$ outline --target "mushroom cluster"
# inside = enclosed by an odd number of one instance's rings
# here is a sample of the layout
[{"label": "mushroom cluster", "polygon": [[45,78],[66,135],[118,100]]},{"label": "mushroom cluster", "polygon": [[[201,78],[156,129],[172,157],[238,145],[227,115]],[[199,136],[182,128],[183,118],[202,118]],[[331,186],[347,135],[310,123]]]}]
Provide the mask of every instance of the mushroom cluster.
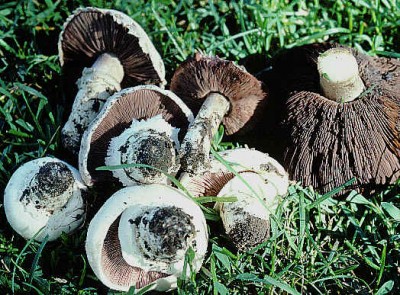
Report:
[{"label": "mushroom cluster", "polygon": [[[165,90],[165,74],[163,62],[144,30],[132,19],[119,11],[89,7],[76,10],[65,22],[58,44],[66,98],[65,110],[69,115],[61,131],[61,140],[64,147],[77,157],[79,170],[61,160],[48,156],[28,162],[15,171],[5,190],[4,203],[7,219],[15,231],[26,239],[55,241],[62,233],[71,233],[83,225],[86,217],[94,216],[89,222],[85,247],[90,267],[103,284],[115,290],[127,291],[133,286],[138,290],[144,287],[160,291],[176,288],[178,278],[184,278],[200,270],[208,248],[208,230],[205,217],[200,207],[192,198],[211,194],[217,197],[234,196],[238,200],[232,203],[216,202],[215,208],[220,214],[223,225],[234,246],[242,251],[268,240],[270,221],[281,196],[286,194],[288,182],[287,174],[275,160],[257,150],[241,149],[211,154],[211,144],[220,124],[224,125],[226,135],[243,134],[250,130],[261,116],[266,104],[267,94],[258,80],[244,69],[230,61],[197,53],[179,66],[172,78],[170,90]],[[113,189],[113,193],[102,192],[97,204],[87,204],[89,193],[99,191],[105,184]],[[177,177],[188,189],[184,192],[173,186],[172,177]],[[195,252],[190,266],[184,274],[188,251]],[[86,207],[99,211],[86,213]],[[206,191],[197,192],[196,187]],[[213,182],[217,187],[209,187]]]},{"label": "mushroom cluster", "polygon": [[[195,197],[216,196],[214,209],[218,212],[227,237],[238,250],[246,250],[266,241],[270,236],[270,226],[279,202],[288,192],[289,178],[313,186],[322,192],[328,191],[353,177],[357,178],[354,188],[365,189],[393,181],[400,176],[400,61],[369,57],[355,50],[335,44],[315,44],[292,49],[274,59],[273,67],[264,83],[231,61],[196,53],[181,64],[172,76],[169,90],[163,89],[166,84],[163,61],[143,29],[132,19],[120,11],[92,8],[80,8],[68,18],[61,33],[58,46],[67,98],[66,110],[69,116],[62,129],[62,145],[77,157],[79,170],[62,161],[48,156],[25,163],[11,177],[4,194],[4,206],[7,218],[14,230],[26,239],[53,240],[82,226],[86,216],[94,215],[88,226],[85,248],[90,266],[102,283],[115,290],[128,291],[131,287],[165,291],[176,288],[177,280],[200,270],[208,248],[208,230],[205,217]],[[221,123],[227,136],[241,136],[253,130],[275,108],[267,106],[270,100],[280,107],[279,117],[281,121],[273,134],[280,133],[269,145],[285,145],[281,153],[283,165],[267,154],[254,149],[242,148],[213,153],[211,145]],[[116,191],[98,198],[100,210],[86,215],[86,195],[104,184],[108,185]],[[191,267],[184,270],[188,251],[195,252]],[[185,188],[185,193],[173,185],[175,176]],[[236,201],[225,203],[226,197],[235,197]]]}]

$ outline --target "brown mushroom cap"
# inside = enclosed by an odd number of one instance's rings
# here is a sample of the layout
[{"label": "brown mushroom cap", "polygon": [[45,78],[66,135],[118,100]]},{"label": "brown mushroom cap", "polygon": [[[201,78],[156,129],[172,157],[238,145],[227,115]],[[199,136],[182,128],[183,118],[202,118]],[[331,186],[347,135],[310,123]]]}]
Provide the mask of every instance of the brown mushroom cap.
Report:
[{"label": "brown mushroom cap", "polygon": [[134,119],[141,120],[152,118],[159,115],[172,126],[180,129],[178,136],[181,140],[185,133],[189,124],[193,118],[189,109],[172,92],[150,85],[124,89],[110,97],[102,110],[86,131],[82,139],[79,157],[80,167],[80,171],[85,182],[89,184],[93,181],[113,181],[113,177],[111,171],[95,171],[98,166],[104,166],[108,148],[112,139],[120,135],[123,131],[129,127]]},{"label": "brown mushroom cap", "polygon": [[126,15],[118,11],[90,7],[76,10],[68,19],[64,25],[64,28],[60,35],[59,48],[60,62],[62,66],[65,79],[66,90],[71,89],[82,73],[83,68],[92,66],[98,56],[104,53],[111,53],[117,56],[123,67],[125,75],[122,84],[123,88],[130,86],[145,84],[152,84],[161,85],[165,84],[164,64],[146,34],[141,27]]},{"label": "brown mushroom cap", "polygon": [[239,132],[244,132],[253,126],[259,116],[265,103],[267,95],[262,88],[261,82],[244,70],[236,65],[231,61],[224,60],[217,57],[209,57],[196,53],[194,57],[188,59],[179,66],[172,77],[170,89],[178,95],[187,104],[194,114],[197,114],[202,104],[210,93],[221,93],[230,103],[230,109],[222,122],[224,124],[226,134],[230,135]]},{"label": "brown mushroom cap", "polygon": [[278,98],[283,110],[282,121],[285,135],[284,165],[292,179],[302,181],[305,186],[311,185],[321,192],[327,192],[355,177],[357,181],[351,188],[367,191],[375,189],[379,186],[396,180],[400,175],[400,146],[399,129],[400,105],[399,80],[399,61],[384,58],[370,57],[353,49],[352,51],[358,63],[360,76],[367,89],[354,101],[343,103],[331,101],[322,95],[319,84],[319,74],[317,70],[317,56],[330,48],[342,46],[337,44],[321,43],[294,48],[277,57],[274,63],[274,77],[270,82]]}]

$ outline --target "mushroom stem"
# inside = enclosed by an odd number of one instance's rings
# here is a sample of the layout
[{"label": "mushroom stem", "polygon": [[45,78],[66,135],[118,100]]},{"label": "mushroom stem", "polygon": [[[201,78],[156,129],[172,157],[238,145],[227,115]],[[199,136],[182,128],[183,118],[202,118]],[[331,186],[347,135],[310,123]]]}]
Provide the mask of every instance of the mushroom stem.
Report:
[{"label": "mushroom stem", "polygon": [[329,99],[338,102],[347,102],[352,101],[358,97],[363,92],[365,88],[364,84],[359,75],[358,65],[356,60],[350,51],[344,48],[332,48],[321,54],[318,58],[318,70],[320,77],[320,84],[323,94]]},{"label": "mushroom stem", "polygon": [[218,196],[233,196],[237,198],[237,202],[216,203],[216,207],[220,210],[220,215],[226,232],[230,237],[238,249],[247,249],[263,242],[270,237],[270,214],[275,211],[279,198],[274,187],[268,184],[259,174],[252,172],[243,172],[240,176],[236,176],[225,185],[218,194]]},{"label": "mushroom stem", "polygon": [[[173,206],[159,207],[149,208],[144,212],[140,214],[136,214],[137,208],[129,208],[122,213],[119,225],[118,234],[121,245],[122,255],[129,265],[145,267],[148,260],[156,261],[162,264],[167,264],[184,259],[186,252],[196,235],[195,230],[191,216],[186,213],[180,208]],[[141,254],[137,258],[137,252]]]},{"label": "mushroom stem", "polygon": [[206,170],[209,165],[209,155],[211,147],[211,142],[218,129],[224,117],[229,110],[230,104],[228,100],[222,95],[218,93],[210,93],[200,109],[194,121],[190,126],[181,146],[180,153],[179,151],[182,169],[186,172],[195,174]]},{"label": "mushroom stem", "polygon": [[112,175],[116,178],[125,186],[149,183],[167,183],[169,178],[160,171],[171,174],[176,173],[179,168],[176,159],[176,148],[179,143],[177,134],[179,130],[173,127],[159,115],[147,120],[133,121],[131,126],[118,136],[113,138],[107,152],[106,165],[137,164],[149,165],[157,169],[146,168],[141,166],[114,170]]},{"label": "mushroom stem", "polygon": [[102,108],[107,98],[115,92],[121,89],[120,83],[122,82],[124,71],[119,59],[114,54],[104,53],[98,57],[92,67],[83,69],[82,76],[77,82],[79,90],[73,104],[71,113],[67,121],[62,130],[62,138],[64,146],[75,154],[79,151],[81,136],[91,122]]}]

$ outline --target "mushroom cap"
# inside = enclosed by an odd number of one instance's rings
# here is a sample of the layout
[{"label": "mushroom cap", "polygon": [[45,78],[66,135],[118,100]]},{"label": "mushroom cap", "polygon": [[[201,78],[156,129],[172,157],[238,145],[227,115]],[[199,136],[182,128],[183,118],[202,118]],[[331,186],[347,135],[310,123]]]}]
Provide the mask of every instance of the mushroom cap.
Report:
[{"label": "mushroom cap", "polygon": [[399,62],[395,60],[368,56],[351,48],[358,64],[360,76],[367,89],[354,101],[343,103],[331,101],[322,95],[319,84],[319,74],[317,70],[317,59],[320,54],[331,48],[344,46],[336,44],[323,43],[303,46],[292,49],[277,57],[273,65],[275,78],[270,81],[271,87],[275,85],[276,98],[282,105],[282,133],[285,137],[284,166],[288,171],[291,179],[302,181],[303,185],[311,185],[323,194],[343,184],[354,176],[357,182],[348,189],[358,189],[365,192],[373,190],[386,183],[395,181],[400,175],[400,139],[399,134],[400,106],[399,77],[400,73]]},{"label": "mushroom cap", "polygon": [[173,93],[153,85],[147,85],[128,88],[116,93],[108,99],[101,111],[93,121],[85,132],[82,138],[79,156],[79,170],[85,183],[91,185],[97,181],[117,181],[110,171],[96,171],[97,167],[106,165],[105,161],[110,144],[112,139],[117,137],[122,134],[124,130],[130,126],[134,120],[146,120],[161,114],[163,119],[173,127],[179,128],[178,138],[182,139],[189,125],[193,120],[193,115],[186,105]]},{"label": "mushroom cap", "polygon": [[[147,238],[142,241],[136,241],[136,236],[145,237],[145,230],[140,227],[151,224],[145,219],[155,212],[163,214],[170,209],[179,212],[177,216],[184,216],[191,224],[194,229],[189,237],[186,237],[186,246],[194,248],[195,256],[192,263],[193,270],[197,272],[201,266],[208,246],[208,238],[206,222],[203,214],[199,206],[181,192],[169,186],[157,184],[127,187],[118,191],[108,199],[91,221],[87,232],[86,249],[89,263],[97,277],[108,287],[116,290],[127,291],[132,285],[139,289],[153,283],[152,289],[164,291],[176,288],[177,277],[181,276],[183,268],[185,248],[177,252],[181,257],[160,256],[160,259],[141,253],[154,246],[151,241],[157,242],[157,233],[155,239]],[[165,237],[165,226],[170,230],[174,230],[174,226],[167,225],[167,217],[162,221],[156,223],[158,238]],[[172,243],[172,249],[180,242],[173,239],[168,241]],[[170,250],[167,245],[167,251],[160,251],[165,255]],[[142,245],[148,243],[144,250],[140,250]],[[162,216],[158,216],[155,220],[163,220]],[[158,231],[163,226],[164,230]],[[154,212],[152,208],[158,208]]]},{"label": "mushroom cap", "polygon": [[245,132],[252,128],[260,116],[264,107],[267,95],[263,90],[261,82],[243,69],[232,62],[215,57],[204,56],[197,52],[194,57],[188,59],[179,66],[172,77],[170,89],[180,97],[187,104],[194,114],[197,114],[201,106],[209,94],[214,92],[222,94],[230,103],[230,109],[223,119],[226,134],[229,135]]},{"label": "mushroom cap", "polygon": [[[248,172],[254,172],[261,175],[264,179],[275,191],[275,195],[284,196],[287,192],[289,184],[288,175],[282,166],[274,159],[266,154],[256,150],[245,148],[236,149],[223,151],[218,153],[237,173]],[[195,197],[204,196],[217,196],[226,183],[235,177],[235,174],[228,169],[222,162],[213,156],[211,156],[210,163],[210,170],[201,175],[197,175],[183,174],[180,179],[181,184]]]},{"label": "mushroom cap", "polygon": [[48,157],[44,157],[27,162],[18,168],[11,177],[6,187],[4,194],[4,207],[7,219],[14,230],[19,234],[26,239],[32,239],[35,235],[35,240],[42,241],[48,234],[48,240],[52,241],[58,238],[63,232],[69,233],[81,226],[85,218],[85,203],[83,198],[86,188],[77,169],[62,161],[55,158]]},{"label": "mushroom cap", "polygon": [[79,8],[67,19],[60,34],[58,46],[59,52],[59,59],[63,70],[66,88],[70,89],[82,74],[83,68],[92,66],[98,56],[104,53],[111,53],[117,56],[123,67],[125,75],[122,84],[123,88],[130,86],[146,84],[153,84],[161,86],[166,85],[165,76],[165,71],[163,61],[146,33],[139,24],[123,13],[112,9],[102,9],[91,7],[86,8]]}]

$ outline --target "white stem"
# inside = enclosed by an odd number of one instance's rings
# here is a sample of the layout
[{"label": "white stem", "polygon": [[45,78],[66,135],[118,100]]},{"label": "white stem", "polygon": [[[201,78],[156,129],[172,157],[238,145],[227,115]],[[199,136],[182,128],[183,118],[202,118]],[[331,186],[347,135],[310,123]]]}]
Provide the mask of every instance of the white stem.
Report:
[{"label": "white stem", "polygon": [[105,53],[98,57],[92,67],[88,68],[84,68],[81,78],[77,81],[78,89],[79,89],[73,104],[71,113],[67,121],[62,130],[63,143],[66,148],[77,154],[79,150],[81,137],[83,133],[91,122],[96,116],[103,106],[108,97],[121,89],[120,82],[121,84],[124,74],[123,68],[117,57],[111,54]]},{"label": "white stem", "polygon": [[206,170],[209,165],[209,155],[211,147],[211,142],[218,129],[218,128],[221,123],[223,118],[229,110],[230,104],[228,100],[223,95],[216,93],[210,93],[200,109],[194,121],[190,126],[188,131],[182,143],[180,151],[180,158],[182,167],[185,172],[192,173],[199,173]]},{"label": "white stem", "polygon": [[358,65],[356,60],[350,51],[344,48],[332,48],[321,54],[318,58],[318,69],[320,77],[320,85],[325,96],[330,99],[337,102],[347,102],[352,101],[355,99],[364,91],[365,87],[359,75]]},{"label": "white stem", "polygon": [[[160,170],[141,167],[134,167],[122,169],[117,169],[112,171],[113,176],[121,182],[123,186],[128,186],[148,183],[161,183],[168,184],[169,180],[165,173],[175,175],[179,168],[176,156],[176,149],[178,149],[178,135],[179,129],[172,126],[163,119],[160,114],[147,120],[133,121],[130,127],[125,130],[119,136],[112,138],[107,151],[107,156],[105,160],[106,165],[111,166],[125,164],[142,164],[149,165]],[[164,173],[158,170],[164,171]]]},{"label": "white stem", "polygon": [[231,238],[237,248],[242,249],[254,246],[266,240],[269,236],[270,213],[275,211],[279,197],[277,196],[276,191],[269,186],[261,175],[253,172],[242,172],[240,176],[236,176],[226,184],[218,194],[218,197],[236,197],[237,201],[234,202],[216,203],[216,209],[220,211],[221,219],[226,232]]}]

